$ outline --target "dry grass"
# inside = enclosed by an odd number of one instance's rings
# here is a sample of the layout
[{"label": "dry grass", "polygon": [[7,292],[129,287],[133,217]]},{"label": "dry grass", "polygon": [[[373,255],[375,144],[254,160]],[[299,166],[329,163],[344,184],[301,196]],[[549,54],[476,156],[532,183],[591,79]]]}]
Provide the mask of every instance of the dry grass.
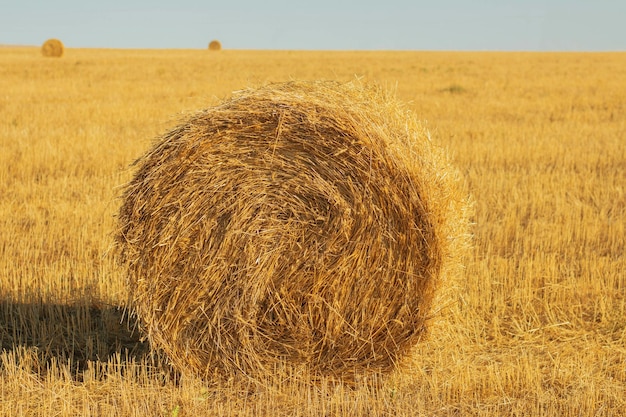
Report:
[{"label": "dry grass", "polygon": [[[576,54],[224,51],[209,62],[200,51],[119,51],[75,50],[63,60],[41,60],[37,48],[1,48],[0,53],[0,150],[0,340],[0,415],[32,416],[119,415],[242,415],[346,415],[506,415],[619,416],[626,407],[626,265],[624,253],[626,217],[625,170],[626,54]],[[440,293],[428,340],[418,344],[404,371],[384,381],[366,381],[354,388],[322,381],[316,388],[293,383],[288,371],[276,370],[261,387],[232,381],[208,385],[173,372],[121,323],[119,309],[128,297],[122,272],[108,254],[120,204],[117,187],[133,178],[128,165],[176,122],[174,115],[211,105],[242,86],[289,79],[353,79],[355,74],[369,81],[397,85],[397,94],[427,125],[435,141],[445,144],[475,199],[475,244],[462,277]]]},{"label": "dry grass", "polygon": [[279,360],[294,364],[306,364],[312,372],[352,379],[365,372],[390,371],[423,336],[433,294],[442,274],[451,274],[459,260],[458,252],[467,233],[467,209],[458,184],[458,177],[416,119],[381,89],[368,88],[356,83],[319,81],[279,83],[237,92],[235,96],[190,118],[160,138],[138,164],[137,172],[124,193],[118,239],[129,270],[131,300],[154,347],[161,347],[180,370],[207,376],[216,372],[264,379]]},{"label": "dry grass", "polygon": [[56,39],[49,39],[41,46],[41,52],[43,56],[48,57],[61,57],[64,52],[64,45],[60,40]]}]

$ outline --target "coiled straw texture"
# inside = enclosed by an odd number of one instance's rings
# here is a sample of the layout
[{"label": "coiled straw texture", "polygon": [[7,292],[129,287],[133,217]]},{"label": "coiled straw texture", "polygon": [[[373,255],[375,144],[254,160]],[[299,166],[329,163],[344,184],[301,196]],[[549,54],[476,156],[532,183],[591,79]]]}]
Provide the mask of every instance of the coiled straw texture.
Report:
[{"label": "coiled straw texture", "polygon": [[278,363],[307,366],[314,374],[350,379],[365,372],[392,370],[423,336],[435,289],[449,262],[455,262],[456,243],[464,232],[464,202],[455,176],[441,150],[432,144],[426,129],[384,90],[352,83],[294,81],[241,91],[217,106],[201,111],[156,141],[152,149],[136,162],[137,172],[125,190],[119,216],[120,228],[117,238],[128,273],[128,283],[132,304],[152,345],[164,351],[179,370],[204,376],[237,374],[258,377],[273,370]]}]

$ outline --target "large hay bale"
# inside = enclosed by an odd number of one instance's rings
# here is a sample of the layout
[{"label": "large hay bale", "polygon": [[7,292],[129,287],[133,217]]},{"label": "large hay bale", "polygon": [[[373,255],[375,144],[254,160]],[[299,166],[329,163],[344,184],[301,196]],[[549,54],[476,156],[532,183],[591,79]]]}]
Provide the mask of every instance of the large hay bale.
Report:
[{"label": "large hay bale", "polygon": [[220,41],[216,40],[212,40],[209,44],[208,49],[212,51],[218,51],[222,49],[222,46]]},{"label": "large hay bale", "polygon": [[202,375],[239,373],[261,377],[278,363],[308,366],[315,374],[349,378],[368,370],[390,371],[423,336],[435,287],[454,255],[464,229],[463,200],[453,171],[417,120],[380,89],[322,81],[275,84],[236,93],[231,99],[197,114],[159,139],[151,150],[136,162],[138,171],[125,190],[119,215],[120,227],[118,238],[123,262],[128,266],[131,301],[152,344],[164,351],[178,369]]},{"label": "large hay bale", "polygon": [[46,57],[61,57],[64,52],[64,45],[60,40],[56,39],[49,39],[45,41],[41,48],[42,55]]}]

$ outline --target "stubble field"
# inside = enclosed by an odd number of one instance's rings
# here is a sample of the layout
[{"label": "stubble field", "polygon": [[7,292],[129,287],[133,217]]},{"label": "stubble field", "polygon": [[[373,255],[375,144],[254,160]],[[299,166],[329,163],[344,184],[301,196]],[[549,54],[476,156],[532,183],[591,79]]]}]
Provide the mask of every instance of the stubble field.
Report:
[{"label": "stubble field", "polygon": [[[0,48],[0,415],[21,416],[191,416],[198,415],[281,416],[493,415],[600,416],[623,415],[626,405],[626,53],[589,54],[521,53],[249,51],[153,50],[67,50],[61,59],[43,58],[37,48]],[[443,284],[428,338],[416,348],[413,359],[389,379],[348,387],[323,381],[314,387],[292,382],[280,369],[260,386],[235,381],[212,384],[177,375],[127,325],[121,309],[127,301],[123,274],[111,254],[120,187],[132,177],[131,163],[149,147],[153,139],[175,125],[184,115],[216,103],[234,90],[288,79],[334,79],[351,82],[356,77],[392,88],[427,125],[433,138],[447,149],[474,199],[473,244],[462,279]]]}]

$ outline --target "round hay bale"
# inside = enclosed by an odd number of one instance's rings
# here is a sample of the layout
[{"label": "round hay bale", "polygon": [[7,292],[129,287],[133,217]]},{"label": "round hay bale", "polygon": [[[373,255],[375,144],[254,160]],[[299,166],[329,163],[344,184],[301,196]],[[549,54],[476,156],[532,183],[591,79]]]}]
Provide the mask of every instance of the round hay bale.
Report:
[{"label": "round hay bale", "polygon": [[212,40],[209,44],[208,49],[212,51],[218,51],[222,49],[222,47],[220,41],[216,40]]},{"label": "round hay bale", "polygon": [[60,40],[56,39],[48,39],[42,46],[41,51],[43,56],[48,57],[62,57],[64,50],[64,45]]},{"label": "round hay bale", "polygon": [[382,90],[351,83],[343,84],[329,81],[291,82],[242,91],[220,104],[200,112],[157,140],[152,149],[136,162],[137,172],[123,193],[117,238],[122,261],[128,269],[130,300],[152,345],[163,350],[178,369],[207,377],[214,373],[263,377],[279,363],[307,367],[315,374],[349,379],[365,371],[390,371],[424,335],[434,291],[449,263],[454,263],[456,247],[464,232],[464,202],[453,171],[418,121]]}]

